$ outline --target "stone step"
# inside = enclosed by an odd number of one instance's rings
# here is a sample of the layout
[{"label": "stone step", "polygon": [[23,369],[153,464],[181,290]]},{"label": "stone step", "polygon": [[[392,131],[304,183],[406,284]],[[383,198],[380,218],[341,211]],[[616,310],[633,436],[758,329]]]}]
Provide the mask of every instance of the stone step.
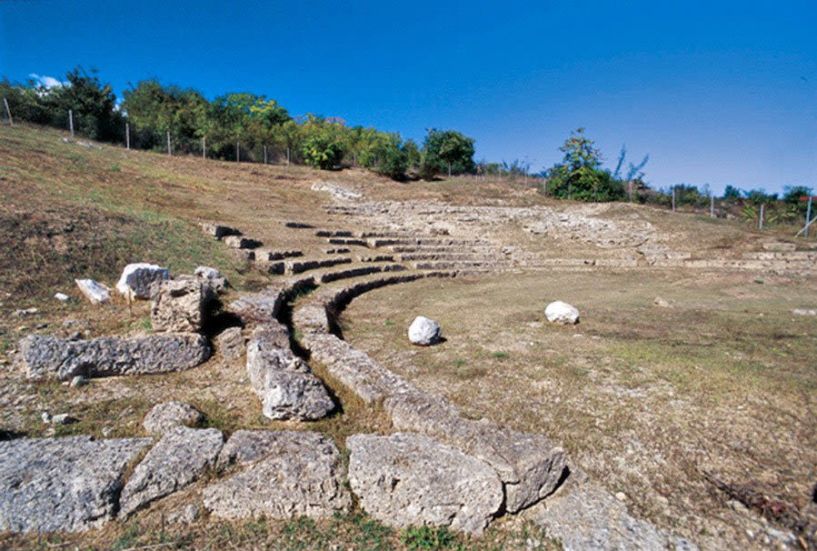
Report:
[{"label": "stone step", "polygon": [[372,263],[377,262],[395,262],[395,255],[371,255],[369,256],[358,256],[357,259],[360,262]]},{"label": "stone step", "polygon": [[389,265],[365,266],[352,268],[345,270],[324,273],[318,277],[320,283],[324,284],[339,280],[346,279],[368,275],[376,273],[403,271],[407,269],[399,264],[391,264]]},{"label": "stone step", "polygon": [[299,250],[280,250],[258,249],[255,252],[255,261],[269,261],[282,260],[288,258],[300,257],[303,256],[303,252]]},{"label": "stone step", "polygon": [[397,245],[384,247],[396,253],[464,253],[468,252],[481,253],[495,253],[497,248],[486,245],[461,246],[459,245],[453,246],[417,245]]},{"label": "stone step", "polygon": [[330,244],[335,245],[358,246],[363,246],[367,248],[368,244],[367,240],[355,238],[328,238],[327,241]]},{"label": "stone step", "polygon": [[354,237],[353,232],[348,230],[329,230],[323,229],[315,232],[316,237]]},{"label": "stone step", "polygon": [[351,252],[350,248],[340,247],[338,248],[328,248],[323,251],[326,254],[346,254]]},{"label": "stone step", "polygon": [[292,261],[287,261],[285,264],[285,273],[290,274],[297,274],[312,270],[329,267],[341,264],[348,264],[352,262],[351,257],[338,257],[340,258],[319,259]]},{"label": "stone step", "polygon": [[811,251],[783,251],[781,252],[748,252],[743,254],[741,258],[753,260],[776,260],[799,261],[804,261],[808,260],[813,261],[817,261],[817,252]]},{"label": "stone step", "polygon": [[389,247],[397,245],[411,245],[454,246],[472,246],[485,244],[485,242],[477,240],[468,240],[451,238],[433,237],[417,237],[413,238],[403,238],[381,239],[374,238],[368,239],[368,246],[372,248]]},{"label": "stone step", "polygon": [[289,228],[298,229],[314,229],[313,225],[307,223],[303,223],[295,221],[288,221],[284,223],[285,227]]},{"label": "stone step", "polygon": [[497,259],[497,255],[492,255],[473,253],[459,253],[443,252],[441,253],[406,253],[397,255],[399,261],[403,262],[412,261],[475,261],[491,261]]},{"label": "stone step", "polygon": [[492,263],[479,261],[459,261],[455,262],[437,261],[427,261],[423,262],[414,262],[409,264],[416,270],[454,270],[479,268],[506,267],[495,262]]}]

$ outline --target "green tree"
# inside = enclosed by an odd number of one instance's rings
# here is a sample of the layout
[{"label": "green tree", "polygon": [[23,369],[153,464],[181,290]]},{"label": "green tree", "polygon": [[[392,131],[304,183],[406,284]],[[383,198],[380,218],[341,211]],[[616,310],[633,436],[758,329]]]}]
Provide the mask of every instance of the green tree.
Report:
[{"label": "green tree", "polygon": [[453,130],[442,131],[430,128],[424,142],[422,170],[423,178],[430,179],[437,174],[447,172],[448,176],[473,172],[475,166],[473,158],[475,152],[473,139]]},{"label": "green tree", "polygon": [[309,114],[307,120],[301,127],[303,137],[300,143],[300,152],[303,160],[307,165],[326,170],[333,169],[340,165],[345,152],[344,144],[345,138],[344,126],[341,122],[337,122]]},{"label": "green tree", "polygon": [[734,201],[740,199],[742,195],[742,191],[738,188],[730,184],[725,187],[723,195],[723,200],[729,200]]},{"label": "green tree", "polygon": [[623,183],[614,177],[609,171],[601,169],[601,154],[592,140],[585,136],[583,128],[579,128],[568,138],[560,148],[564,155],[561,163],[555,165],[546,172],[548,191],[555,197],[589,201],[607,201],[618,200],[624,197],[625,191]]}]

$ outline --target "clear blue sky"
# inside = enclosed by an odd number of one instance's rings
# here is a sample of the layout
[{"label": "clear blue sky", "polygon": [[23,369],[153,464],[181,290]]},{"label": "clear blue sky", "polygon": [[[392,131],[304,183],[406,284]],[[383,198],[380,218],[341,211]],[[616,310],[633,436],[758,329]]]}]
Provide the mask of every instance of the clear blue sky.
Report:
[{"label": "clear blue sky", "polygon": [[648,179],[657,187],[683,182],[709,184],[718,192],[728,183],[777,191],[787,184],[817,185],[817,0],[698,2],[617,1],[389,2],[291,1],[287,2],[51,0],[7,0],[0,2],[0,74],[22,81],[32,74],[60,77],[73,66],[95,67],[119,94],[130,84],[146,78],[197,88],[210,98],[228,91],[251,91],[277,99],[293,114],[313,113],[342,117],[352,124],[371,125],[420,140],[428,127],[459,129],[477,140],[477,159],[497,160],[527,159],[537,169],[559,160],[558,147],[573,128],[584,126],[612,164],[622,143],[635,159],[649,152]]}]

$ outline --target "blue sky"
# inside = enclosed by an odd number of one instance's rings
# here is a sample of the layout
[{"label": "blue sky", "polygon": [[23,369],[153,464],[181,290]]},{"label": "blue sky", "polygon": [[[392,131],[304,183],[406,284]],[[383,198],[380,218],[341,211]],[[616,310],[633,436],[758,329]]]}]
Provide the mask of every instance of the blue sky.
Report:
[{"label": "blue sky", "polygon": [[661,187],[677,183],[709,184],[718,192],[727,184],[778,191],[786,184],[817,184],[817,1],[790,0],[782,2],[659,2],[651,1],[423,2],[298,2],[7,0],[0,2],[0,74],[23,81],[32,73],[58,78],[75,65],[98,69],[101,79],[112,83],[118,95],[131,83],[150,78],[199,89],[210,98],[229,91],[251,91],[277,99],[293,114],[313,113],[342,117],[352,124],[370,125],[421,140],[427,127],[457,129],[477,139],[477,157],[495,161],[525,159],[538,169],[560,160],[558,148],[573,128],[584,126],[612,165],[623,143],[635,161],[649,153],[648,180]]}]

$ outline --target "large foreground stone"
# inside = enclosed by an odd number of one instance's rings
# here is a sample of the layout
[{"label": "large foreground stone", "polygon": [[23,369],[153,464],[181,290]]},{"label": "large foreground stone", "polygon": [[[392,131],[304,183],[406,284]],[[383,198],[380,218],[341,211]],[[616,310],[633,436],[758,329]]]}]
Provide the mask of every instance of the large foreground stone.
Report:
[{"label": "large foreground stone", "polygon": [[164,435],[139,464],[122,492],[120,516],[125,517],[154,500],[179,490],[197,479],[209,468],[214,466],[223,444],[222,433],[216,429],[195,429],[182,426],[169,430]]},{"label": "large foreground stone", "polygon": [[542,499],[554,491],[562,481],[565,472],[566,460],[564,449],[553,445],[545,435],[524,433],[500,427],[484,420],[480,421],[464,418],[455,407],[428,394],[415,389],[394,394],[385,400],[384,407],[396,430],[417,432],[427,435],[456,448],[487,463],[496,471],[505,488],[505,509],[510,512],[516,512]]},{"label": "large foreground stone", "polygon": [[246,468],[232,476],[209,486],[203,491],[205,507],[215,516],[228,519],[251,518],[262,516],[278,519],[288,519],[298,516],[306,516],[317,519],[330,517],[336,513],[348,511],[351,505],[351,497],[344,484],[340,454],[332,442],[319,433],[290,431],[284,432],[240,430],[234,433],[225,445],[219,458],[219,465],[237,464]]},{"label": "large foreground stone", "polygon": [[276,329],[280,324],[272,323],[256,328],[247,346],[247,370],[252,387],[262,401],[264,415],[271,419],[286,419],[313,420],[322,418],[334,409],[334,404],[325,387],[302,360],[294,355],[288,347],[287,335]]},{"label": "large foreground stone", "polygon": [[[586,480],[572,482],[554,496],[525,512],[525,517],[546,530],[549,536],[559,541],[565,550],[576,551],[591,549],[607,550],[660,551],[668,549],[698,549],[695,545],[685,540],[670,536],[646,521],[635,518],[628,513],[624,504],[595,484]],[[586,479],[584,473],[575,473],[577,479]]]},{"label": "large foreground stone", "polygon": [[79,531],[100,526],[112,517],[115,511],[123,476],[127,466],[152,441],[148,438],[104,440],[95,440],[87,436],[39,439],[19,439],[0,443],[0,531],[28,532]]},{"label": "large foreground stone", "polygon": [[170,279],[170,274],[168,269],[153,264],[145,263],[135,263],[133,264],[128,264],[124,269],[116,286],[117,291],[121,294],[131,298],[148,299],[151,294],[151,287],[154,283],[165,280]]},{"label": "large foreground stone", "polygon": [[90,340],[69,340],[48,336],[32,335],[21,340],[19,344],[20,353],[19,357],[30,379],[54,378],[61,380],[69,380],[78,375],[89,377],[141,374],[152,374],[189,369],[207,360],[210,355],[210,347],[203,335],[188,333],[180,333],[129,338],[104,337]]},{"label": "large foreground stone", "polygon": [[199,332],[204,324],[207,308],[214,298],[214,291],[196,279],[170,280],[160,282],[154,286],[151,301],[151,309],[150,313],[152,326],[155,331],[176,332]]},{"label": "large foreground stone", "polygon": [[499,510],[503,502],[502,484],[493,469],[483,462],[423,435],[398,433],[390,436],[356,435],[347,438],[347,446],[350,450],[349,469],[349,481],[353,492],[359,497],[362,508],[375,519],[394,527],[421,525],[449,526],[453,529],[479,535]]}]

